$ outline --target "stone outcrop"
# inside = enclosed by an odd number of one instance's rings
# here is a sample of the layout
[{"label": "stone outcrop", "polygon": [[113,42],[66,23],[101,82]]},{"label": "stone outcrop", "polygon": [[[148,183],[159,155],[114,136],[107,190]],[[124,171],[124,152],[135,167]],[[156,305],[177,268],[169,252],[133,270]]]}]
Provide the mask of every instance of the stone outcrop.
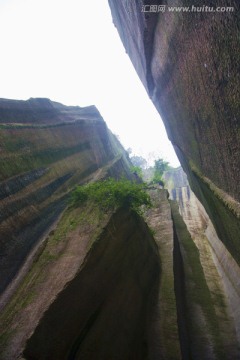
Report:
[{"label": "stone outcrop", "polygon": [[149,333],[147,324],[151,322],[154,290],[158,282],[160,271],[158,252],[153,238],[141,217],[125,208],[121,208],[112,214],[104,214],[95,206],[89,204],[84,207],[69,209],[64,213],[58,227],[51,233],[17,292],[6,307],[0,318],[1,329],[0,354],[5,360],[16,359],[24,352],[24,358],[29,359],[130,359],[145,359],[148,352]]},{"label": "stone outcrop", "polygon": [[[170,11],[170,6],[189,6],[202,7],[200,3],[184,1],[165,1],[165,12],[143,12],[142,7],[146,2],[134,0],[130,1],[109,0],[114,23],[136,70],[154,104],[162,117],[170,140],[171,140],[182,165],[188,177],[191,187],[205,208],[212,221],[218,236],[238,264],[240,266],[240,245],[239,241],[240,225],[240,194],[239,190],[240,174],[240,167],[239,156],[240,151],[239,124],[240,113],[239,102],[239,76],[238,66],[240,53],[239,48],[239,33],[240,9],[238,1],[233,0],[230,5],[228,1],[222,0],[212,6],[226,7],[232,5],[233,11],[218,12],[188,11]],[[147,1],[148,5],[158,5],[161,1]]]},{"label": "stone outcrop", "polygon": [[149,325],[150,337],[148,359],[181,359],[181,346],[179,336],[179,330],[181,331],[178,326],[177,303],[175,286],[174,265],[173,251],[174,249],[174,231],[170,205],[168,199],[168,192],[157,188],[153,188],[149,191],[154,208],[149,209],[145,216],[146,221],[153,234],[157,245],[161,267],[161,274],[158,283],[155,285],[154,300],[152,307],[152,317]]},{"label": "stone outcrop", "polygon": [[[161,274],[153,309],[153,321],[151,325],[151,338],[149,359],[239,359],[239,312],[236,307],[240,299],[237,289],[239,281],[239,268],[227,250],[218,239],[210,220],[203,207],[190,189],[184,172],[180,168],[174,171],[168,171],[165,175],[166,187],[169,183],[170,202],[167,198],[167,191],[154,188],[150,192],[154,207],[147,212],[146,220],[153,233],[158,247],[161,266]],[[212,233],[208,232],[211,227]]]},{"label": "stone outcrop", "polygon": [[147,351],[147,344],[146,323],[148,319],[149,308],[148,304],[151,291],[159,273],[159,263],[155,244],[144,222],[135,214],[130,213],[124,208],[114,214],[89,252],[79,274],[69,283],[44,315],[35,332],[28,342],[24,353],[27,358],[51,358],[64,359],[68,358],[81,359],[109,359],[113,358],[120,359],[144,359]]},{"label": "stone outcrop", "polygon": [[[204,208],[197,198],[191,190],[182,168],[168,171],[163,175],[172,200],[172,210],[175,226],[176,239],[175,250],[179,244],[179,253],[182,265],[183,272],[178,278],[186,292],[185,296],[188,309],[184,316],[184,308],[181,312],[183,318],[189,320],[191,317],[191,323],[185,326],[189,328],[194,328],[190,332],[191,342],[188,338],[188,343],[192,344],[191,352],[194,358],[211,358],[224,356],[229,359],[239,357],[238,349],[240,341],[239,326],[240,322],[238,306],[240,302],[239,283],[240,270],[238,265],[218,237],[210,219]],[[205,347],[204,351],[201,355],[201,340]],[[215,348],[215,355],[209,350]],[[216,337],[216,329],[218,329],[218,340]],[[215,345],[211,344],[215,336]],[[212,334],[208,329],[214,330]],[[198,328],[197,332],[194,335],[194,331]],[[210,351],[209,356],[205,351]],[[198,306],[202,306],[201,312]],[[198,322],[194,327],[194,321]]]},{"label": "stone outcrop", "polygon": [[69,193],[76,184],[89,180],[89,176],[96,179],[109,171],[112,175],[119,176],[123,173],[130,177],[127,155],[118,141],[110,132],[97,109],[93,106],[85,108],[65,106],[46,99],[31,99],[27,101],[21,101],[0,99],[0,166],[1,170],[0,179],[0,270],[0,291],[3,291],[15,276],[31,251],[35,251],[44,237],[54,224],[66,206]]},{"label": "stone outcrop", "polygon": [[[109,131],[97,110],[93,107],[87,110],[63,106],[46,100],[38,99],[27,102],[2,101],[3,108],[10,104],[20,108],[26,106],[29,122],[11,122],[6,115],[1,124],[1,155],[2,167],[0,188],[1,214],[1,284],[4,291],[0,299],[1,304],[0,329],[0,356],[5,360],[23,358],[94,359],[111,358],[152,360],[157,358],[168,359],[238,359],[240,339],[239,285],[238,243],[231,242],[232,252],[218,236],[213,225],[217,226],[224,211],[230,214],[227,218],[228,226],[237,233],[236,208],[230,208],[231,199],[224,203],[220,199],[222,194],[210,180],[204,177],[200,187],[207,186],[202,198],[205,209],[191,190],[186,176],[181,168],[165,173],[165,179],[172,201],[168,201],[167,191],[155,188],[149,190],[154,207],[145,214],[147,225],[140,216],[122,207],[113,214],[105,214],[89,204],[83,208],[65,210],[69,194],[75,184],[98,180],[110,176],[117,178],[123,175],[131,177],[128,160],[122,147]],[[215,213],[213,224],[206,210],[211,213],[213,207],[208,207],[209,199],[214,199]],[[47,120],[43,116],[45,106],[48,110]],[[35,121],[40,106],[39,121]],[[200,176],[197,171],[190,176]]]},{"label": "stone outcrop", "polygon": [[[15,293],[2,312],[0,318],[0,356],[6,360],[10,360],[19,358],[30,359],[134,359],[150,360],[159,359],[238,359],[238,305],[239,298],[233,290],[234,270],[225,268],[227,255],[231,264],[232,259],[225,248],[213,251],[210,245],[214,246],[220,241],[209,235],[210,221],[205,213],[206,218],[202,219],[202,212],[196,209],[196,202],[200,204],[192,192],[186,191],[187,196],[183,195],[185,187],[175,188],[178,175],[173,173],[173,180],[168,173],[169,182],[173,185],[171,192],[179,202],[168,200],[168,191],[153,186],[149,191],[154,206],[145,213],[145,223],[141,217],[127,208],[119,208],[113,213],[103,213],[99,207],[90,203],[80,207],[68,208],[63,214],[55,229],[50,233],[35,255],[32,265]],[[185,178],[184,174],[178,169],[182,185]],[[178,197],[181,188],[182,196]]]}]

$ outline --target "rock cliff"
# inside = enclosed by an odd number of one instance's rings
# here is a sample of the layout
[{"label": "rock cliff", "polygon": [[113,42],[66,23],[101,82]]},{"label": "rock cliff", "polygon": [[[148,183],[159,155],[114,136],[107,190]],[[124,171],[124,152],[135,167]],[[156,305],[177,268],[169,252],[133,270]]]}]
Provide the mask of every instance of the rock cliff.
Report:
[{"label": "rock cliff", "polygon": [[[210,245],[219,240],[210,235],[205,225],[209,220],[201,218],[202,212],[195,208],[196,197],[183,196],[179,202],[180,214],[177,202],[169,201],[167,191],[153,186],[149,191],[154,206],[144,214],[145,221],[137,214],[124,207],[118,209],[114,212],[105,213],[97,206],[90,203],[65,210],[57,226],[48,236],[35,255],[34,260],[28,272],[0,315],[0,354],[4,360],[21,359],[145,359],[226,359],[237,360],[239,356],[239,342],[238,311],[239,295],[232,281],[240,275],[231,267],[226,269],[225,265],[233,263],[233,259],[224,248],[212,250]],[[176,188],[172,188],[173,194],[177,194]],[[174,196],[177,201],[182,197]],[[180,176],[183,184],[184,175]],[[174,174],[174,182],[178,177]]]},{"label": "rock cliff", "polygon": [[117,139],[111,134],[97,109],[93,106],[85,108],[65,106],[47,99],[31,99],[27,101],[21,101],[1,99],[0,104],[0,208],[0,231],[1,235],[0,244],[0,291],[3,291],[15,276],[29,253],[36,250],[44,237],[66,206],[69,191],[77,184],[86,181],[90,176],[98,178],[101,172],[110,172],[116,176],[123,173],[130,177],[128,160],[123,149]]},{"label": "rock cliff", "polygon": [[[187,178],[181,167],[177,169],[168,171],[163,175],[170,194],[172,211],[175,222],[176,235],[181,235],[178,238],[179,247],[184,271],[179,279],[186,290],[186,297],[190,296],[191,300],[187,300],[192,309],[187,309],[191,314],[191,320],[194,324],[194,319],[200,321],[197,315],[200,309],[195,308],[195,315],[192,307],[195,301],[200,307],[202,299],[201,298],[204,292],[209,292],[210,296],[207,301],[207,295],[205,294],[207,302],[201,306],[208,306],[210,311],[210,304],[212,304],[215,315],[204,321],[200,328],[200,332],[194,335],[194,329],[190,334],[194,358],[205,358],[206,354],[201,355],[199,339],[207,334],[209,338],[204,340],[205,346],[209,343],[213,350],[210,338],[214,336],[209,334],[206,325],[210,329],[211,325],[207,325],[208,322],[215,321],[214,329],[219,329],[220,336],[219,341],[216,345],[215,351],[219,353],[218,358],[221,358],[221,352],[226,355],[227,348],[229,359],[239,357],[238,349],[240,341],[240,334],[239,330],[240,318],[239,306],[240,300],[240,268],[225,246],[218,237],[211,221],[207,213],[202,205],[190,188]],[[196,257],[193,264],[189,266],[193,269],[189,272],[188,268],[192,258],[194,250],[199,257],[199,270],[194,274],[194,267],[196,266]],[[196,296],[195,300],[191,296],[191,282],[195,281],[197,288],[198,286],[202,293]],[[205,286],[201,285],[201,275],[205,282]],[[206,310],[202,309],[201,314],[207,314]],[[193,292],[198,293],[196,287]],[[177,206],[180,210],[178,215]],[[199,334],[202,330],[203,334]]]},{"label": "rock cliff", "polygon": [[[69,194],[75,185],[97,180],[110,176],[117,178],[123,174],[131,179],[128,157],[115,137],[110,133],[96,108],[67,107],[47,99],[31,99],[27,101],[0,100],[0,255],[0,289],[2,293],[0,300],[0,356],[3,360],[26,359],[110,359],[129,360],[182,359],[237,360],[240,356],[240,282],[240,271],[239,114],[239,4],[234,0],[231,4],[235,11],[220,13],[169,11],[172,1],[165,1],[165,12],[142,12],[143,1],[125,1],[109,0],[113,18],[126,49],[150,97],[163,118],[167,131],[187,175],[180,169],[164,174],[170,198],[167,191],[154,186],[148,190],[154,206],[143,217],[123,206],[107,213],[91,203],[75,207],[66,207]],[[195,2],[177,1],[174,6],[200,6]],[[220,0],[218,6],[228,6],[228,1]],[[149,1],[156,6],[161,1]]]},{"label": "rock cliff", "polygon": [[69,209],[65,212],[56,230],[51,233],[19,289],[5,309],[1,317],[1,329],[0,354],[5,360],[17,359],[24,350],[24,358],[29,359],[144,359],[148,351],[148,323],[151,317],[152,292],[159,277],[160,269],[157,248],[147,226],[139,216],[125,208],[118,209],[115,213],[103,214],[99,209],[88,204],[84,207]]},{"label": "rock cliff", "polygon": [[[148,189],[153,205],[142,217],[124,206],[108,212],[90,202],[76,207],[67,207],[67,201],[71,191],[76,184],[97,181],[110,176],[117,179],[123,175],[132,179],[129,161],[123,149],[114,136],[110,133],[96,108],[85,109],[68,107],[43,99],[32,99],[26,102],[1,100],[6,120],[0,123],[2,173],[1,177],[1,247],[3,254],[1,261],[1,273],[0,358],[6,360],[21,359],[135,359],[139,360],[170,359],[238,359],[240,338],[239,287],[240,272],[238,264],[219,238],[206,211],[190,189],[186,176],[181,168],[165,173],[165,181],[169,190],[171,201],[166,190],[153,186]],[[25,110],[17,116],[16,122],[6,115],[9,108],[18,112],[18,107],[27,110],[28,121],[19,122]]]},{"label": "rock cliff", "polygon": [[[133,64],[149,95],[163,119],[169,138],[172,142],[181,163],[189,179],[191,187],[204,206],[213,223],[218,236],[240,266],[240,245],[239,241],[240,225],[240,194],[239,190],[240,174],[240,164],[239,160],[240,144],[239,75],[238,67],[240,54],[239,49],[239,38],[240,7],[238,1],[231,1],[232,11],[217,12],[191,11],[192,7],[199,7],[203,6],[199,2],[179,1],[163,1],[165,12],[150,12],[147,6],[148,12],[143,11],[144,5],[159,5],[160,1],[126,1],[109,0],[114,23]],[[216,4],[212,4],[213,8],[229,6],[229,1],[221,0]],[[171,11],[171,6],[179,7],[184,6],[189,6],[190,11],[175,10]]]}]

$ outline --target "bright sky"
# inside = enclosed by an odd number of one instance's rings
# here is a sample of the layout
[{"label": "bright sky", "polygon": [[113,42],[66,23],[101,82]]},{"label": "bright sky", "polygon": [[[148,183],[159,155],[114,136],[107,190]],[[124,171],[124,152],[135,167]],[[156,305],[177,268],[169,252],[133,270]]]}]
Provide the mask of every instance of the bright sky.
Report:
[{"label": "bright sky", "polygon": [[149,98],[132,65],[123,47],[117,32],[113,25],[107,0],[0,0],[0,42],[1,46],[0,65],[0,98],[25,99],[32,97],[46,97],[64,104],[84,106],[92,104],[96,105],[111,130],[118,135],[125,148],[131,147],[134,153],[148,158],[152,156],[161,157],[170,162],[172,166],[178,166],[179,162],[168,139],[160,117]]}]

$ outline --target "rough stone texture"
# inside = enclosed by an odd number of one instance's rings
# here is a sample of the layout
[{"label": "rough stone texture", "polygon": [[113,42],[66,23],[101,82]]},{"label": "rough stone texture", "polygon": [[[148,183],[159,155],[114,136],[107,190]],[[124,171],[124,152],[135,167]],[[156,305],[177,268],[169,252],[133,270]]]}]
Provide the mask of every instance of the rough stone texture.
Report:
[{"label": "rough stone texture", "polygon": [[239,206],[240,196],[239,186],[240,180],[240,163],[239,159],[240,143],[239,71],[240,53],[239,49],[240,41],[240,5],[238,1],[234,0],[230,2],[223,0],[206,5],[225,7],[230,6],[234,7],[234,11],[221,13],[213,12],[169,12],[168,6],[203,6],[205,2],[183,0],[162,2],[168,7],[164,13],[148,13],[140,12],[144,3],[157,4],[157,1],[127,1],[109,0],[114,22],[125,47],[136,69],[152,100],[162,117],[166,127],[168,135],[174,146],[183,167],[188,176],[192,188],[204,206],[213,222],[218,236],[240,265],[240,247],[239,243],[240,223],[240,210]]},{"label": "rough stone texture", "polygon": [[[199,257],[204,277],[211,296],[211,299],[215,312],[219,330],[222,335],[221,345],[218,345],[218,350],[222,347],[223,358],[236,359],[240,356],[240,341],[239,333],[240,315],[239,311],[240,295],[239,291],[240,287],[240,268],[226,248],[217,236],[211,221],[204,208],[191,190],[188,183],[186,176],[181,168],[169,171],[164,174],[166,185],[170,193],[170,198],[178,202],[180,212],[193,241],[199,252]],[[182,251],[183,266],[186,266],[185,259],[192,255],[189,247],[187,252],[182,245],[181,253]],[[187,277],[184,281],[188,282]]]},{"label": "rough stone texture", "polygon": [[117,139],[111,134],[97,109],[93,106],[85,108],[69,107],[51,101],[47,99],[31,99],[27,101],[0,99],[0,231],[0,292],[2,292],[15,276],[29,252],[39,244],[66,206],[69,191],[77,184],[89,180],[89,176],[98,176],[98,170],[114,164],[111,171],[119,176],[123,173],[130,177],[127,156]]},{"label": "rough stone texture", "polygon": [[155,188],[149,191],[153,205],[152,209],[148,210],[145,216],[147,223],[154,235],[154,238],[158,248],[161,265],[161,274],[156,288],[155,301],[152,308],[152,316],[150,326],[150,340],[149,360],[160,359],[180,359],[181,355],[177,314],[177,310],[175,293],[174,266],[173,250],[174,246],[173,225],[171,213],[171,208],[167,196],[167,191]]},{"label": "rough stone texture", "polygon": [[17,359],[25,347],[24,358],[29,359],[122,359],[147,359],[149,351],[148,324],[150,320],[152,291],[158,281],[160,268],[157,248],[147,226],[139,216],[125,208],[119,209],[113,214],[102,214],[95,206],[66,211],[57,229],[50,235],[45,247],[35,261],[30,271],[12,300],[1,315],[2,333],[0,353],[5,360]]},{"label": "rough stone texture", "polygon": [[63,123],[67,121],[82,120],[98,120],[100,115],[97,110],[95,106],[90,106],[82,108],[78,106],[69,106],[67,107],[60,103],[55,102],[50,100],[46,98],[31,98],[26,101],[20,100],[0,99],[0,124],[9,124],[13,123],[18,124],[46,124],[46,125],[59,123]]}]

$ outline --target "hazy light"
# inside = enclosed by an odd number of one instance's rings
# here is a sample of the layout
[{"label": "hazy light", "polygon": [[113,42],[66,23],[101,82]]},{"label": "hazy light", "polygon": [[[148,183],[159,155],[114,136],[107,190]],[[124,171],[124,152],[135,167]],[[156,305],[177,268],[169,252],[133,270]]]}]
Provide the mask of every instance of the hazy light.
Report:
[{"label": "hazy light", "polygon": [[123,47],[116,30],[113,25],[107,0],[94,0],[90,2],[78,0],[0,0],[0,30],[1,46],[0,69],[0,97],[6,98],[25,99],[32,97],[45,97],[70,105],[86,106],[92,104],[96,105],[110,128],[115,134],[119,135],[121,141],[126,148],[131,147],[134,153],[147,157],[151,153],[158,157],[163,157],[174,166],[178,167],[179,163],[168,139],[163,125],[157,112],[148,97]]}]

